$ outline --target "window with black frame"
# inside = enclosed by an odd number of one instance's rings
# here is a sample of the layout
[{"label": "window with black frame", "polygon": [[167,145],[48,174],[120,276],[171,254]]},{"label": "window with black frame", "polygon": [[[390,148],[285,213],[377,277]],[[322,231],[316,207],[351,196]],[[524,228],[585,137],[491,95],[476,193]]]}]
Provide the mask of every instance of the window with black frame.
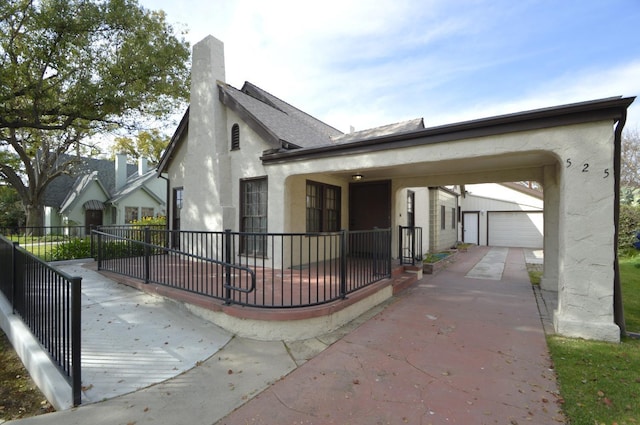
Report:
[{"label": "window with black frame", "polygon": [[340,230],[341,191],[340,187],[308,180],[306,184],[306,231],[310,233],[321,232],[331,232]]},{"label": "window with black frame", "polygon": [[260,178],[241,180],[241,206],[240,231],[244,233],[250,233],[242,236],[240,240],[240,250],[243,255],[255,255],[266,256],[267,237],[259,234],[262,233],[267,234],[267,192],[268,194],[267,177]]}]

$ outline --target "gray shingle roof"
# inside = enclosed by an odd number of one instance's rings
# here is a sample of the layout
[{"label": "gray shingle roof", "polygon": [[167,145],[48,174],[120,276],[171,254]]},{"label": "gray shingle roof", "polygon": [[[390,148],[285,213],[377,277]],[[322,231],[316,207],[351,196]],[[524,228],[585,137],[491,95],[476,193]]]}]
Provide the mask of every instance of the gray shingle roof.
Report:
[{"label": "gray shingle roof", "polygon": [[300,147],[310,147],[326,145],[331,143],[331,137],[338,136],[343,133],[282,101],[255,86],[247,81],[241,91],[225,83],[218,83],[221,101],[227,106],[235,111],[259,134],[273,144],[275,148],[279,148],[285,143]]},{"label": "gray shingle roof", "polygon": [[[67,196],[76,183],[78,177],[89,174],[94,171],[97,171],[97,177],[110,195],[115,189],[115,166],[114,161],[99,159],[81,157],[79,163],[74,168],[73,174],[60,176],[53,180],[47,187],[44,194],[45,205],[58,208],[62,205]],[[127,164],[127,175],[130,176],[137,173],[137,165]],[[61,155],[59,161],[62,163],[76,158],[75,156],[69,155]]]},{"label": "gray shingle roof", "polygon": [[332,137],[332,141],[335,143],[346,143],[386,136],[393,134],[400,134],[414,131],[424,129],[424,122],[422,118],[417,118],[415,119],[373,128],[341,135],[336,137]]}]

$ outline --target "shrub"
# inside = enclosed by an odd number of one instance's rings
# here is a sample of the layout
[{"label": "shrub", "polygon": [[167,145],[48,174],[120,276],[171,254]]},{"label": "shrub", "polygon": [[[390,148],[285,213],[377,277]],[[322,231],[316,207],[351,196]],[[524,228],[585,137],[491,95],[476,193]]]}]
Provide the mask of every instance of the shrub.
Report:
[{"label": "shrub", "polygon": [[620,205],[619,230],[619,234],[618,247],[622,255],[634,255],[637,250],[632,244],[639,241],[636,236],[638,232],[640,232],[640,206],[624,205]]},{"label": "shrub", "polygon": [[87,258],[91,258],[91,240],[88,236],[87,238],[82,238],[72,239],[67,242],[60,243],[52,248],[51,255],[51,261],[57,261],[77,259]]}]

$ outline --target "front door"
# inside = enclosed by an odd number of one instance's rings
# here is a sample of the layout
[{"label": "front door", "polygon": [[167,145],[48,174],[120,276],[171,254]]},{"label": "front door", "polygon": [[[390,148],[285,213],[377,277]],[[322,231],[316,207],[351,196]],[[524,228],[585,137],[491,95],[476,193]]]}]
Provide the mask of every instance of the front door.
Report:
[{"label": "front door", "polygon": [[479,245],[479,212],[463,212],[463,242],[468,243]]},{"label": "front door", "polygon": [[103,224],[103,210],[85,210],[85,235],[89,235],[92,227],[95,228]]},{"label": "front door", "polygon": [[370,230],[375,228],[386,229],[391,227],[391,181],[381,181],[361,183],[352,183],[349,188],[349,230]]},{"label": "front door", "polygon": [[[391,225],[391,181],[376,181],[378,182],[356,183],[351,184],[349,188],[349,230],[353,232],[376,229],[389,229]],[[385,253],[390,249],[390,242],[370,234],[351,233],[349,239],[349,252],[351,256],[368,258],[372,255],[379,260],[383,260],[381,264],[386,264],[383,258],[379,258],[376,254]]]}]

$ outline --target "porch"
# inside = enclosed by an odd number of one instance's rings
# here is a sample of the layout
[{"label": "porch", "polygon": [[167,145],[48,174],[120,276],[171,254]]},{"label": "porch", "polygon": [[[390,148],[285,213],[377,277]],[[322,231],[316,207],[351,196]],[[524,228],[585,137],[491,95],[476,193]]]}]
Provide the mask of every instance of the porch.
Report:
[{"label": "porch", "polygon": [[[354,292],[379,281],[392,278],[391,229],[350,232],[287,234],[232,232],[178,232],[147,228],[119,227],[100,227],[93,235],[98,271],[108,272],[134,279],[223,301],[227,305],[280,309],[310,307],[343,299]],[[396,275],[403,272],[402,261],[396,261]],[[181,246],[180,251],[166,246]],[[407,243],[406,235],[402,240]]]},{"label": "porch", "polygon": [[[189,309],[238,335],[260,339],[299,339],[323,333],[336,328],[383,301],[421,277],[421,268],[391,260],[391,229],[378,229],[369,231],[302,234],[276,234],[227,232],[178,232],[154,229],[132,229],[128,227],[108,227],[92,232],[97,257],[96,270],[109,278],[147,292],[155,293],[183,302]],[[171,249],[170,245],[179,245],[181,250]],[[251,253],[246,252],[242,247],[251,247]]]}]

